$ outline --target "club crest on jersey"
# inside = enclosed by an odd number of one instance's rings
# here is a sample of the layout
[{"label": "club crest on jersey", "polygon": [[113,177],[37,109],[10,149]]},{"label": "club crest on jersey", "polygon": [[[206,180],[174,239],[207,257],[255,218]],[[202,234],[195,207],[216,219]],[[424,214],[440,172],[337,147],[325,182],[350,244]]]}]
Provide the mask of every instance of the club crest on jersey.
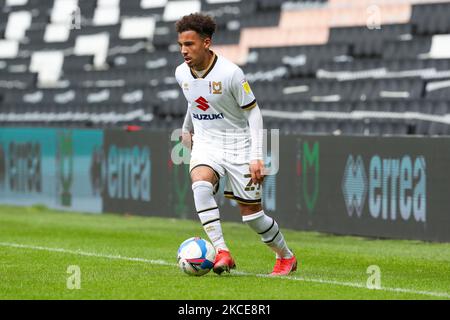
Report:
[{"label": "club crest on jersey", "polygon": [[195,107],[197,107],[203,111],[206,111],[210,107],[207,100],[203,97],[200,97],[194,101],[199,104]]},{"label": "club crest on jersey", "polygon": [[215,94],[222,94],[222,82],[219,81],[219,82],[212,81],[212,93]]}]

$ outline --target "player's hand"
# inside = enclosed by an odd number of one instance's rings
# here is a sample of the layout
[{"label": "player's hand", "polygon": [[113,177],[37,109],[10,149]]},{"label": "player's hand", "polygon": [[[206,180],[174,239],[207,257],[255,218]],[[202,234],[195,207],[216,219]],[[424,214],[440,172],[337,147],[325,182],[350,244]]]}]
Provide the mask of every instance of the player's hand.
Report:
[{"label": "player's hand", "polygon": [[187,148],[191,150],[192,148],[193,141],[192,140],[192,133],[188,132],[183,132],[182,135],[182,141],[181,141],[183,145]]},{"label": "player's hand", "polygon": [[265,169],[264,162],[261,160],[251,160],[249,169],[251,174],[252,183],[261,185],[263,182],[265,174]]}]

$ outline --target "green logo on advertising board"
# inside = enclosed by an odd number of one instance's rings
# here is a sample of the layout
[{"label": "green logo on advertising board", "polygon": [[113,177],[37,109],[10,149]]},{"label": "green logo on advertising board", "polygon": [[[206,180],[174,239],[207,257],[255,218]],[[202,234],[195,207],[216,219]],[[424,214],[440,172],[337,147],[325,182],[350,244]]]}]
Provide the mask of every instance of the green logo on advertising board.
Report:
[{"label": "green logo on advertising board", "polygon": [[59,182],[59,189],[61,204],[64,206],[71,206],[71,202],[72,198],[71,189],[73,181],[73,144],[72,133],[69,131],[62,131],[58,133],[58,135],[57,167],[59,175],[58,174]]},{"label": "green logo on advertising board", "polygon": [[319,176],[320,170],[320,164],[319,160],[320,150],[318,142],[314,142],[311,149],[309,142],[300,143],[299,150],[299,156],[297,166],[298,175],[301,176],[301,187],[304,201],[309,212],[312,213],[314,210],[318,199],[320,188]]},{"label": "green logo on advertising board", "polygon": [[[173,194],[172,199],[175,213],[177,217],[183,218],[187,218],[190,209],[188,205],[188,196],[190,196],[191,185],[191,181],[189,171],[189,166],[182,162],[178,164],[170,160],[171,162],[173,190]],[[184,157],[185,148],[183,147],[181,142],[176,142],[172,150],[177,150],[180,157]]]},{"label": "green logo on advertising board", "polygon": [[175,213],[178,217],[182,218],[186,218],[187,211],[187,207],[186,203],[188,194],[191,189],[191,185],[189,171],[185,165],[175,165],[174,170],[173,177],[175,201]]},{"label": "green logo on advertising board", "polygon": [[3,147],[0,143],[0,189],[3,189],[5,183],[6,173],[6,163],[5,154],[3,150]]}]

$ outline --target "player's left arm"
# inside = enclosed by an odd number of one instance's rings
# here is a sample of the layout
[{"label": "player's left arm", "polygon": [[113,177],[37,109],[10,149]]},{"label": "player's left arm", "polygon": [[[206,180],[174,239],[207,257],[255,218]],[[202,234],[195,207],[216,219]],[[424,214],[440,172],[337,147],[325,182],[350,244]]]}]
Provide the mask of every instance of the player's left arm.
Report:
[{"label": "player's left arm", "polygon": [[262,184],[264,179],[264,175],[265,171],[263,157],[263,118],[260,109],[257,105],[250,110],[245,112],[248,121],[251,138],[250,165],[250,171],[253,184]]},{"label": "player's left arm", "polygon": [[232,80],[233,88],[233,94],[239,106],[247,118],[251,136],[250,170],[253,184],[262,184],[264,177],[265,167],[264,169],[263,152],[263,121],[261,112],[254,95],[247,81],[243,72],[239,67],[234,72]]}]

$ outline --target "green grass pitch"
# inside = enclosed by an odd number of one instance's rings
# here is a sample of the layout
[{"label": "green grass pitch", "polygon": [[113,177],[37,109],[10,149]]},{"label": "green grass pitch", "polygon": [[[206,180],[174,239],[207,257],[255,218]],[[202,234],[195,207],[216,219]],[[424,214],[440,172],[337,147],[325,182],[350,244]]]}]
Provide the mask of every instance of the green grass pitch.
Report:
[{"label": "green grass pitch", "polygon": [[[428,243],[417,241],[377,240],[358,237],[326,235],[314,232],[302,232],[283,229],[285,237],[300,261],[299,270],[290,277],[274,278],[265,276],[273,267],[274,257],[271,251],[259,241],[259,237],[244,224],[223,223],[224,234],[237,264],[236,271],[219,276],[211,272],[201,277],[191,277],[182,273],[176,265],[176,255],[179,243],[192,236],[205,236],[199,222],[193,221],[108,214],[100,215],[58,212],[40,207],[20,207],[0,206],[0,299],[156,299],[160,300],[225,299],[238,300],[271,299],[450,299],[450,244]],[[368,289],[367,283],[372,274],[367,273],[368,266],[379,266],[381,289]],[[69,266],[79,267],[79,289],[73,286],[75,273]]]}]

